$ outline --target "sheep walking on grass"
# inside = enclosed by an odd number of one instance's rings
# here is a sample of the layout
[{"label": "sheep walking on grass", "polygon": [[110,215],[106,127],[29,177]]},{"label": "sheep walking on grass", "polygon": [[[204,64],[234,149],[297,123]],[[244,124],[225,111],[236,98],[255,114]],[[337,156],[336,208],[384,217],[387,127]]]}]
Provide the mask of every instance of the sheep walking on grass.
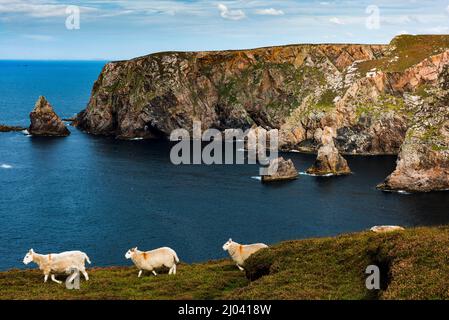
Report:
[{"label": "sheep walking on grass", "polygon": [[151,271],[154,275],[158,275],[155,270],[156,269],[166,266],[165,267],[169,268],[169,274],[176,275],[176,264],[179,263],[179,259],[176,253],[173,249],[166,247],[161,248],[146,252],[140,251],[135,246],[135,248],[128,250],[124,257],[127,259],[131,259],[135,265],[139,270],[138,277],[141,277],[143,270]]},{"label": "sheep walking on grass", "polygon": [[36,263],[43,272],[44,274],[44,282],[47,282],[49,276],[51,276],[51,280],[57,283],[63,283],[55,278],[55,274],[71,274],[75,270],[80,271],[88,282],[89,278],[85,268],[85,263],[86,261],[91,264],[89,257],[83,252],[79,251],[70,251],[57,254],[39,254],[30,249],[23,259],[23,263],[26,265],[32,262]]},{"label": "sheep walking on grass", "polygon": [[269,247],[265,244],[261,243],[246,245],[242,245],[229,239],[223,246],[223,250],[228,252],[231,257],[236,264],[238,268],[242,271],[244,270],[243,266],[245,261],[253,254],[262,249]]}]

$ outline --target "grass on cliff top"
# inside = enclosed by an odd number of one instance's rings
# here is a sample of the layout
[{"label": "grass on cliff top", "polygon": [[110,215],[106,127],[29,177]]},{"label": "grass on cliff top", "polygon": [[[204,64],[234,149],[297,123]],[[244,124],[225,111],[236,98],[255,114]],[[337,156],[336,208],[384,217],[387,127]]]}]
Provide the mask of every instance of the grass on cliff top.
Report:
[{"label": "grass on cliff top", "polygon": [[[7,299],[449,299],[449,227],[421,228],[381,235],[368,232],[345,235],[334,238],[311,239],[285,242],[261,251],[250,258],[247,264],[247,276],[255,281],[250,282],[243,272],[238,271],[229,260],[222,260],[190,265],[180,264],[177,276],[160,275],[156,277],[147,274],[142,278],[137,278],[137,269],[130,267],[88,269],[91,279],[88,283],[82,281],[81,290],[68,291],[61,285],[51,282],[42,284],[43,277],[38,270],[14,270],[0,273],[0,299]],[[382,290],[368,291],[365,286],[365,268],[373,263],[381,268]]]},{"label": "grass on cliff top", "polygon": [[387,56],[377,59],[363,62],[358,65],[359,71],[364,74],[374,68],[380,70],[387,72],[401,72],[431,56],[441,53],[449,48],[449,35],[402,35],[396,37],[391,41],[390,46],[394,49],[386,55]]}]

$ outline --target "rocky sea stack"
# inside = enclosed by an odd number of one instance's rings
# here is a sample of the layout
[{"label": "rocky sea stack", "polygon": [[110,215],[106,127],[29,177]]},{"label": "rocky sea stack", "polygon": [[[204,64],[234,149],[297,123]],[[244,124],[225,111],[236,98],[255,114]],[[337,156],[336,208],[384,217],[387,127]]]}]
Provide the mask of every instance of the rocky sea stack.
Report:
[{"label": "rocky sea stack", "polygon": [[317,158],[313,166],[307,170],[308,175],[309,174],[321,176],[330,175],[346,175],[352,173],[348,165],[346,160],[341,156],[338,150],[335,145],[334,140],[336,133],[334,129],[330,127],[326,127],[321,134],[321,138],[322,144],[319,148]]},{"label": "rocky sea stack", "polygon": [[[168,137],[172,130],[179,128],[192,130],[193,121],[201,121],[202,129],[215,128],[222,130],[238,128],[247,129],[255,126],[279,131],[281,151],[293,150],[317,152],[321,145],[320,134],[326,127],[336,128],[335,148],[342,154],[374,155],[389,154],[396,155],[401,152],[397,170],[385,183],[385,189],[401,189],[419,191],[442,190],[449,185],[446,130],[440,114],[447,114],[448,105],[437,102],[446,84],[441,82],[442,75],[449,62],[449,35],[403,35],[394,38],[388,45],[325,44],[321,45],[295,45],[244,50],[211,52],[164,52],[124,61],[111,62],[106,65],[95,84],[87,108],[78,114],[74,125],[92,134],[108,135],[126,139]],[[332,149],[322,153],[335,154]]]},{"label": "rocky sea stack", "polygon": [[268,171],[271,172],[276,172],[271,175],[266,175],[262,176],[262,182],[264,183],[278,181],[282,181],[293,180],[298,177],[298,173],[291,159],[286,160],[282,157],[272,160],[270,163]]},{"label": "rocky sea stack", "polygon": [[31,122],[28,132],[34,136],[55,136],[62,137],[69,136],[70,132],[64,123],[54,111],[52,107],[45,97],[40,96],[35,105],[35,107],[30,114],[30,118]]}]

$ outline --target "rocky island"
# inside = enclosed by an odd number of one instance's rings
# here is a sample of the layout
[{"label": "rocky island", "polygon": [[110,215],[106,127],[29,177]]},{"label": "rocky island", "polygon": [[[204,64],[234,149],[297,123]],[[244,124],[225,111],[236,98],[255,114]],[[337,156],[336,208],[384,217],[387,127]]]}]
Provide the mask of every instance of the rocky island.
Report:
[{"label": "rocky island", "polygon": [[449,80],[446,75],[449,62],[449,35],[429,35],[421,36],[403,35],[395,38],[387,45],[326,44],[320,45],[295,45],[235,51],[205,52],[172,52],[158,53],[126,61],[111,62],[106,65],[95,84],[87,108],[78,114],[74,125],[92,134],[114,136],[122,139],[167,137],[174,128],[192,129],[193,120],[201,120],[203,128],[215,128],[219,129],[260,127],[279,130],[282,150],[317,151],[321,143],[318,133],[326,127],[336,128],[335,146],[341,154],[375,155],[384,154],[399,154],[397,169],[380,187],[385,190],[431,191],[449,189],[448,152],[449,140],[446,95]]},{"label": "rocky island", "polygon": [[27,130],[27,128],[18,126],[14,126],[2,125],[0,123],[0,132],[17,132],[25,130]]},{"label": "rocky island", "polygon": [[279,181],[284,181],[293,180],[298,177],[298,173],[291,159],[286,160],[282,157],[278,157],[280,158],[275,159],[270,162],[268,172],[275,172],[274,174],[262,176],[261,181],[264,183]]},{"label": "rocky island", "polygon": [[62,137],[70,135],[70,131],[69,131],[64,123],[60,118],[54,111],[52,107],[45,97],[40,96],[36,103],[35,107],[30,114],[30,118],[31,122],[28,132],[32,135],[37,136],[58,136]]}]

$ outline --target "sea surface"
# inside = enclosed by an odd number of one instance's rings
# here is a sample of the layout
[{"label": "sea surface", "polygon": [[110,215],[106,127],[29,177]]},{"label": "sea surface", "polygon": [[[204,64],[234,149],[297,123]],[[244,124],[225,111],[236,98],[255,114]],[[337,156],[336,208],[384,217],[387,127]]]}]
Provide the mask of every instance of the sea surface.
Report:
[{"label": "sea surface", "polygon": [[[136,246],[143,250],[167,245],[176,250],[182,261],[197,262],[226,256],[221,247],[230,237],[242,243],[263,242],[270,244],[284,240],[328,236],[363,230],[375,225],[393,224],[407,227],[449,224],[449,193],[412,194],[383,193],[374,188],[394,169],[396,157],[347,157],[354,174],[349,176],[320,178],[302,175],[297,181],[263,186],[257,179],[258,169],[255,165],[175,166],[169,160],[170,143],[162,141],[121,141],[110,138],[92,137],[71,127],[72,135],[66,138],[33,138],[20,133],[0,133],[0,270],[23,268],[22,259],[29,248],[41,253],[58,252],[68,250],[84,250],[90,257],[94,266],[129,265],[124,255],[128,248]],[[57,62],[3,61],[0,65],[0,123],[27,126],[29,121],[28,115],[39,95],[45,95],[61,117],[69,117],[86,107],[91,89],[105,62]],[[298,169],[304,171],[314,162],[314,156],[295,153],[284,155],[292,158]]]}]

